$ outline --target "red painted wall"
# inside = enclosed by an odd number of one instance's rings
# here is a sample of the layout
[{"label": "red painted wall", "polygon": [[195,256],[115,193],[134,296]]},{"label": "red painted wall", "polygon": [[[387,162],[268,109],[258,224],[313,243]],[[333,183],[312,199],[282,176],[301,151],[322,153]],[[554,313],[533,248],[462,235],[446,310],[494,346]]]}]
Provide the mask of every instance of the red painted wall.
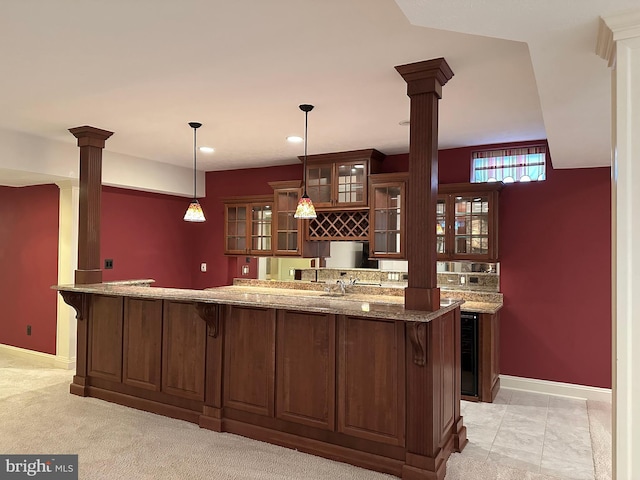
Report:
[{"label": "red painted wall", "polygon": [[[501,373],[515,376],[611,388],[611,192],[609,168],[574,169],[554,170],[548,161],[546,181],[508,185],[501,191],[499,216],[501,287],[505,305],[501,311]],[[475,147],[439,151],[439,183],[468,182],[470,177],[470,157]]]},{"label": "red painted wall", "polygon": [[104,259],[113,259],[113,269],[103,270],[103,281],[150,278],[155,280],[154,286],[184,288],[192,288],[192,275],[194,252],[194,238],[202,235],[202,224],[193,224],[182,221],[189,202],[188,198],[103,186],[101,204],[101,264],[104,268]]},{"label": "red painted wall", "polygon": [[[2,270],[0,277],[0,293],[2,300],[2,328],[0,328],[0,343],[51,354],[55,354],[56,340],[56,325],[57,293],[49,287],[57,283],[58,233],[58,216],[59,190],[56,185],[42,185],[18,188],[0,187],[0,263]],[[26,335],[27,324],[32,326],[32,336]]]}]

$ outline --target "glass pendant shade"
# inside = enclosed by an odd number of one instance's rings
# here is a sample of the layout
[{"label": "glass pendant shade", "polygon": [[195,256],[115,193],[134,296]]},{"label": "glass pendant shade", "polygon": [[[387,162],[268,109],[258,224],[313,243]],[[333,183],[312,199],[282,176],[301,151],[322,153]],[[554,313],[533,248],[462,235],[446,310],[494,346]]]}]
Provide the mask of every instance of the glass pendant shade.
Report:
[{"label": "glass pendant shade", "polygon": [[205,222],[206,220],[203,210],[196,197],[196,176],[197,172],[196,167],[196,130],[203,125],[198,122],[189,122],[189,126],[194,130],[194,166],[193,170],[194,174],[194,196],[183,218],[184,221],[191,222]]},{"label": "glass pendant shade", "polygon": [[293,218],[302,219],[314,219],[318,217],[312,202],[306,191],[306,176],[307,170],[306,166],[307,162],[307,142],[308,116],[308,112],[312,110],[315,106],[307,104],[303,104],[298,106],[305,114],[305,123],[304,146],[303,178],[304,193],[300,198]]},{"label": "glass pendant shade", "polygon": [[315,209],[313,204],[309,196],[305,193],[299,200],[294,216],[294,218],[303,219],[314,219],[317,217]]},{"label": "glass pendant shade", "polygon": [[194,198],[190,204],[184,216],[184,221],[193,222],[205,222],[206,220],[202,208],[197,199]]}]

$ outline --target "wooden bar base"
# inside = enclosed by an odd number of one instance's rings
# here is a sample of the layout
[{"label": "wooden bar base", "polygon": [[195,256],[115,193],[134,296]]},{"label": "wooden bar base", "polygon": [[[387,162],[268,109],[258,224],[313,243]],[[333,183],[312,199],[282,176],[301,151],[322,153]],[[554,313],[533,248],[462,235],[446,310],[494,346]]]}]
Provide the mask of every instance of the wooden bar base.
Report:
[{"label": "wooden bar base", "polygon": [[[460,415],[460,312],[457,304],[424,315],[424,321],[399,319],[385,309],[383,318],[370,316],[373,312],[355,309],[340,313],[307,311],[300,305],[292,309],[266,306],[262,303],[239,305],[179,299],[181,291],[173,288],[171,298],[139,298],[140,287],[132,287],[132,296],[106,289],[103,294],[83,293],[63,296],[84,316],[78,322],[79,338],[83,338],[77,373],[70,387],[71,394],[96,398],[195,423],[213,431],[234,433],[412,480],[444,480],[447,459],[453,451],[460,451],[466,443],[466,431]],[[412,292],[425,298],[424,289],[408,289]],[[439,299],[437,288],[427,298]]]}]

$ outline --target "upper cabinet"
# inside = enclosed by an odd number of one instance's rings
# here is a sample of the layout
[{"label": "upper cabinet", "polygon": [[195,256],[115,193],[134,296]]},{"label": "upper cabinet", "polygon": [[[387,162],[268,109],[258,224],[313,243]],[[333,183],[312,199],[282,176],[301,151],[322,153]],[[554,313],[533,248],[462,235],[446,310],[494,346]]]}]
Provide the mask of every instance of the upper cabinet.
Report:
[{"label": "upper cabinet", "polygon": [[273,196],[248,196],[224,200],[225,208],[225,254],[236,255],[272,255],[272,234]]},{"label": "upper cabinet", "polygon": [[274,190],[274,195],[273,199],[274,203],[273,240],[273,252],[275,256],[297,256],[301,254],[302,238],[301,234],[302,230],[302,220],[294,218],[294,216],[301,193],[301,181],[298,180],[294,181],[268,182]]},{"label": "upper cabinet", "polygon": [[502,183],[487,183],[483,184],[440,184],[436,210],[436,232],[437,238],[436,247],[439,260],[449,261],[466,260],[471,261],[498,262],[498,193],[502,187]]},{"label": "upper cabinet", "polygon": [[405,258],[405,242],[406,194],[406,185],[409,174],[405,173],[378,174],[369,176],[370,211],[370,258],[395,258],[400,259]]},{"label": "upper cabinet", "polygon": [[307,156],[306,189],[317,210],[338,210],[347,208],[368,207],[368,175],[379,171],[381,163],[385,155],[374,149],[361,150]]}]

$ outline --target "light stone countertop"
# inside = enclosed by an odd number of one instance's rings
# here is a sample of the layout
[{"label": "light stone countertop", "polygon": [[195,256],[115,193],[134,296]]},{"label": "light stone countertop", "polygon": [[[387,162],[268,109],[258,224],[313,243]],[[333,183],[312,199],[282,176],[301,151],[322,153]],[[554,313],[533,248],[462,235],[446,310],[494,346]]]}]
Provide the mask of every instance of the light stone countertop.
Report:
[{"label": "light stone countertop", "polygon": [[442,299],[440,311],[432,312],[405,310],[402,297],[391,298],[385,295],[350,294],[343,296],[336,296],[320,291],[312,291],[237,285],[201,290],[139,286],[141,282],[148,285],[148,281],[128,281],[85,285],[59,285],[51,288],[59,291],[76,292],[105,295],[112,295],[136,298],[163,299],[183,301],[224,304],[241,306],[283,309],[322,313],[330,313],[372,318],[394,319],[412,322],[427,322],[460,306],[465,301]]}]

